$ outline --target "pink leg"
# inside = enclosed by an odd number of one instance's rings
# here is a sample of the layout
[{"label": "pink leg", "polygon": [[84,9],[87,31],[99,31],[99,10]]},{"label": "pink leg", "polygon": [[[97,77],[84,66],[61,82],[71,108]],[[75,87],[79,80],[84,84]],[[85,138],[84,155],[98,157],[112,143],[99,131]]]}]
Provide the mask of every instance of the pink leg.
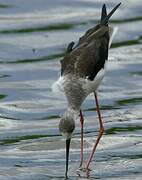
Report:
[{"label": "pink leg", "polygon": [[92,152],[89,157],[87,164],[86,169],[89,169],[89,166],[92,160],[94,154],[96,150],[98,144],[100,140],[100,139],[102,136],[104,132],[103,121],[102,120],[100,111],[99,106],[97,95],[98,94],[94,93],[96,104],[96,108],[98,115],[100,127],[98,136],[95,144],[94,145]]},{"label": "pink leg", "polygon": [[81,147],[80,160],[80,167],[82,167],[83,159],[83,130],[84,120],[83,115],[81,109],[80,111],[80,117],[81,131]]}]

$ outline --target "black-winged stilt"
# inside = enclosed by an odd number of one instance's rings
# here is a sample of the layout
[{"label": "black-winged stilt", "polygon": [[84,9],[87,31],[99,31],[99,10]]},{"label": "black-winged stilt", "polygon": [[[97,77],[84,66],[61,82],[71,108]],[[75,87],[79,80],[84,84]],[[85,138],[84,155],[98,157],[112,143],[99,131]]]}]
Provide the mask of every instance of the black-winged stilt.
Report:
[{"label": "black-winged stilt", "polygon": [[108,20],[120,5],[121,3],[115,6],[113,10],[107,15],[105,3],[102,8],[101,18],[101,22],[97,25],[86,32],[85,35],[80,38],[78,43],[74,48],[74,42],[71,42],[68,46],[65,56],[61,62],[61,76],[57,82],[53,86],[53,88],[57,88],[57,87],[63,91],[67,99],[68,105],[67,111],[64,114],[59,123],[59,129],[62,134],[66,140],[66,163],[65,178],[67,178],[68,166],[69,153],[71,137],[73,132],[75,128],[75,121],[80,113],[81,131],[81,154],[80,158],[81,160],[80,167],[82,167],[83,159],[83,123],[84,121],[81,109],[82,104],[86,98],[90,93],[94,93],[96,105],[99,121],[100,127],[98,136],[96,142],[93,147],[93,149],[88,159],[85,169],[88,170],[95,151],[101,137],[102,137],[104,130],[103,124],[99,108],[99,105],[96,91],[100,83],[104,76],[105,72],[105,65],[108,58],[108,50],[112,40],[112,36],[114,35],[114,29],[108,25]]}]

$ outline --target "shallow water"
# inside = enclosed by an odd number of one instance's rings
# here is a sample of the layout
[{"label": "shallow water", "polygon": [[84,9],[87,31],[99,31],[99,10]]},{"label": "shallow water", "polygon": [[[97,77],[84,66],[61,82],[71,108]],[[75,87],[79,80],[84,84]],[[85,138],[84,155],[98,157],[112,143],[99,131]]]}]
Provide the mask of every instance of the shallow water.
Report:
[{"label": "shallow water", "polygon": [[[64,140],[60,135],[58,128],[58,124],[59,120],[66,108],[66,100],[63,95],[54,94],[51,90],[51,86],[55,80],[59,77],[60,67],[59,61],[62,57],[65,51],[67,44],[71,41],[75,41],[89,28],[96,24],[100,15],[100,8],[104,1],[86,0],[74,0],[70,1],[60,0],[56,0],[52,1],[48,0],[6,0],[0,2],[0,103],[0,180],[32,180],[63,179],[64,175],[65,162],[64,151]],[[114,40],[109,55],[109,60],[108,71],[104,80],[99,89],[99,95],[105,128],[105,133],[99,145],[93,162],[91,166],[92,170],[88,179],[102,179],[108,180],[119,179],[131,179],[142,180],[142,174],[142,106],[142,34],[141,30],[142,24],[141,0],[132,1],[128,0],[123,0],[121,6],[112,19],[113,26],[118,26],[119,30],[117,35]],[[91,94],[83,105],[83,110],[85,117],[85,159],[87,159],[90,152],[98,131],[98,122],[93,97]],[[86,179],[84,174],[80,174],[84,177],[78,177],[76,171],[79,165],[79,155],[80,151],[79,144],[80,130],[78,121],[76,131],[73,138],[71,146],[69,170],[69,179]],[[106,1],[110,10],[116,3],[116,1]]]}]

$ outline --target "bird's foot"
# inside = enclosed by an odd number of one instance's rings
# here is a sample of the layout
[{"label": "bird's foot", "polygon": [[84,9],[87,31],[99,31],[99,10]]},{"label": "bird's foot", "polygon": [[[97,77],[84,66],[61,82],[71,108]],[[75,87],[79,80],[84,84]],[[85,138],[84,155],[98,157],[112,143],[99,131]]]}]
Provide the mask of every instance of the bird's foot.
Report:
[{"label": "bird's foot", "polygon": [[[90,175],[90,173],[91,169],[87,168],[86,169],[86,164],[85,163],[81,163],[79,167],[76,171],[76,172],[80,178],[82,176],[86,176],[89,177]],[[85,173],[85,174],[84,175],[84,173]]]},{"label": "bird's foot", "polygon": [[77,168],[76,172],[80,177],[82,173],[84,168],[85,168],[85,164],[84,166],[83,162],[81,162],[78,169]]},{"label": "bird's foot", "polygon": [[86,168],[85,171],[86,173],[86,177],[89,178],[90,176],[91,169],[90,168]]},{"label": "bird's foot", "polygon": [[85,163],[81,162],[79,167],[78,170],[79,171],[88,172],[86,171],[91,171],[91,169],[89,168],[87,168]]},{"label": "bird's foot", "polygon": [[78,170],[83,171],[84,171],[85,167],[85,164],[82,162],[81,162]]}]

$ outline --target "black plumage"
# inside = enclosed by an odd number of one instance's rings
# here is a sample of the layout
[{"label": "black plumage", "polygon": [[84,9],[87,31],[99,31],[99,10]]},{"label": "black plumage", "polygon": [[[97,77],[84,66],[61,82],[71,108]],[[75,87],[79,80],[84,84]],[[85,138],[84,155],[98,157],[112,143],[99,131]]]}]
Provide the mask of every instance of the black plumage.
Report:
[{"label": "black plumage", "polygon": [[68,46],[67,51],[64,58],[61,61],[61,75],[71,74],[76,76],[79,77],[86,78],[92,81],[100,70],[104,68],[105,62],[108,58],[109,35],[109,30],[108,21],[112,14],[113,14],[120,4],[118,5],[107,15],[106,8],[105,3],[102,8],[101,17],[101,23],[92,28],[87,31],[79,40],[78,44],[73,48],[74,43],[72,41]]}]

